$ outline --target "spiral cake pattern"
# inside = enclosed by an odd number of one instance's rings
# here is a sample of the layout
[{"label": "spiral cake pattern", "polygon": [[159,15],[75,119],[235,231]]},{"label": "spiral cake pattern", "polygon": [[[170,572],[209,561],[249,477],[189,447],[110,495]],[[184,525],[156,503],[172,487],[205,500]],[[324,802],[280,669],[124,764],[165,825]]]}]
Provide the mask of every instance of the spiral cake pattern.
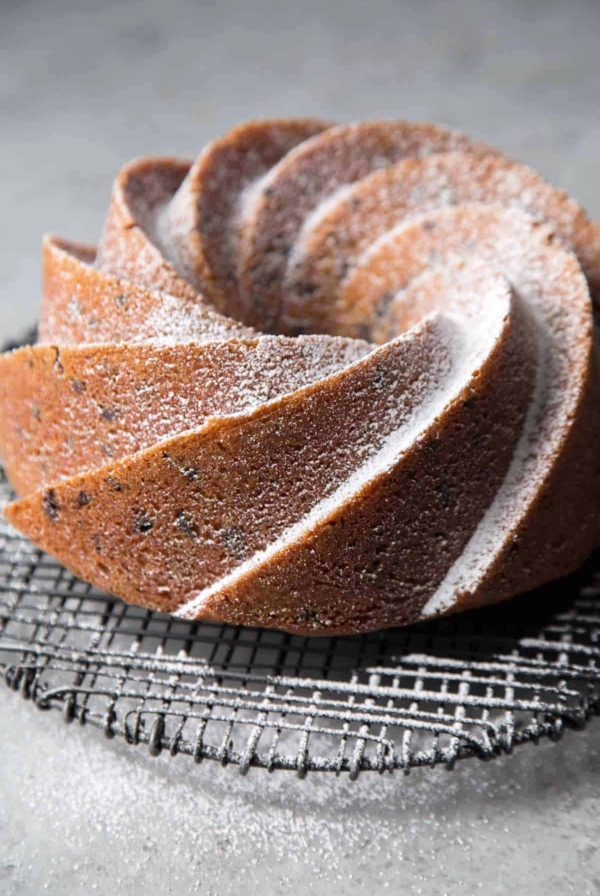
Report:
[{"label": "spiral cake pattern", "polygon": [[600,291],[600,230],[575,202],[524,166],[443,126],[384,121],[338,127],[317,119],[251,121],[209,145],[193,165],[176,159],[140,159],[123,169],[116,180],[103,236],[97,250],[50,237],[44,243],[44,288],[38,343],[0,357],[0,445],[4,466],[19,498],[4,510],[11,522],[80,577],[130,602],[190,618],[275,627],[296,633],[331,635],[373,630],[506,599],[571,571],[597,546],[600,529],[599,387],[593,309]]}]

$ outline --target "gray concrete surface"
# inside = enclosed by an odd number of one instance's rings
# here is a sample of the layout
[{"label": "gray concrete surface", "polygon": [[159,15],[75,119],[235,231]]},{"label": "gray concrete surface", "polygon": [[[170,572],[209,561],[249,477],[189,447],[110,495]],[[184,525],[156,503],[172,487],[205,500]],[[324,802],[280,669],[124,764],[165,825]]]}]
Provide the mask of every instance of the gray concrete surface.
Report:
[{"label": "gray concrete surface", "polygon": [[2,730],[0,742],[0,892],[5,896],[121,896],[201,894],[205,896],[288,896],[352,896],[356,894],[497,896],[541,894],[591,896],[600,892],[600,847],[598,841],[598,795],[600,787],[600,725],[593,725],[587,733],[568,733],[559,744],[546,743],[520,750],[493,763],[463,762],[451,772],[442,769],[413,772],[409,777],[364,775],[356,782],[317,773],[301,781],[289,773],[271,775],[254,769],[243,779],[236,770],[208,762],[198,767],[183,757],[151,759],[147,752],[104,740],[96,731],[66,726],[58,716],[22,705],[20,697],[0,691]]},{"label": "gray concrete surface", "polygon": [[[207,140],[241,119],[272,114],[321,114],[347,120],[384,115],[439,120],[464,129],[529,162],[600,215],[600,121],[598,117],[600,6],[597,0],[419,0],[267,2],[158,0],[134,2],[67,0],[0,0],[0,195],[3,207],[0,252],[0,337],[12,335],[35,317],[39,294],[39,240],[45,230],[92,242],[98,236],[112,178],[122,162],[138,154],[169,153],[193,156]],[[526,748],[491,765],[465,764],[450,774],[417,772],[409,778],[342,780],[253,773],[247,779],[208,764],[198,769],[184,760],[158,760],[41,714],[0,689],[0,894],[204,893],[209,894],[341,893],[506,894],[600,893],[600,858],[597,845],[600,750],[597,724],[554,745]]]}]

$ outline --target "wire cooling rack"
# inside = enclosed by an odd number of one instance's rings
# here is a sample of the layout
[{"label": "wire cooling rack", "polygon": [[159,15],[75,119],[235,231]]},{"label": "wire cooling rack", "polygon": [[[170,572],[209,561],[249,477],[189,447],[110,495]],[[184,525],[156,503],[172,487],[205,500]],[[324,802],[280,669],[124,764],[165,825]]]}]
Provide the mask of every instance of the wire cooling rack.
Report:
[{"label": "wire cooling rack", "polygon": [[[458,758],[489,759],[540,737],[558,738],[567,728],[581,728],[600,708],[600,553],[574,576],[507,604],[409,628],[350,638],[309,639],[271,631],[183,621],[125,604],[83,583],[17,533],[2,519],[0,526],[0,673],[8,686],[42,709],[59,709],[66,721],[92,725],[133,745],[146,744],[153,756],[163,751],[238,765],[242,773],[251,768],[337,771],[356,777],[363,770],[383,771],[444,763],[450,768]],[[11,499],[10,488],[0,467],[0,505]]]},{"label": "wire cooling rack", "polygon": [[[238,765],[243,773],[252,765],[275,769],[348,771],[353,777],[363,770],[388,770],[446,763],[470,756],[489,759],[526,741],[559,737],[566,728],[580,728],[600,707],[600,558],[594,558],[575,576],[510,603],[433,623],[353,638],[310,639],[269,631],[183,621],[124,604],[80,581],[4,523],[0,523],[0,672],[8,686],[43,709],[59,709],[67,722],[89,723],[132,744],[146,743],[154,756],[164,750]],[[11,492],[3,474],[0,478],[0,502],[8,500]]]}]

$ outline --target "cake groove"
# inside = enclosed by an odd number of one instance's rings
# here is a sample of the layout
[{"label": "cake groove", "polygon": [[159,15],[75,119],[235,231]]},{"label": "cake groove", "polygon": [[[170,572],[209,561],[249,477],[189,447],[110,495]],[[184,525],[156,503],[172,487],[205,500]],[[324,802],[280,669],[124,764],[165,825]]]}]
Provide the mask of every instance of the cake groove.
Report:
[{"label": "cake groove", "polygon": [[44,242],[44,287],[38,344],[0,356],[0,450],[8,476],[20,497],[4,510],[11,522],[81,577],[126,600],[183,616],[274,627],[314,635],[368,631],[504,599],[573,570],[598,543],[600,517],[599,390],[593,304],[600,290],[600,230],[574,201],[531,171],[487,146],[440,126],[383,121],[336,127],[315,119],[288,119],[244,124],[207,147],[194,165],[174,159],[140,159],[119,173],[98,250],[50,237]]}]

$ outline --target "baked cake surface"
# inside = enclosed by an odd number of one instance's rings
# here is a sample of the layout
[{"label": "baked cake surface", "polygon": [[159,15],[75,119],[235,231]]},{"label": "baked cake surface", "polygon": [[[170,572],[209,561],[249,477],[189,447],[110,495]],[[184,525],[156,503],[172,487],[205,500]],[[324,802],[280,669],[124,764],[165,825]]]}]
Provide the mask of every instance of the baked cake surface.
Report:
[{"label": "baked cake surface", "polygon": [[265,626],[313,635],[360,633],[506,599],[574,570],[598,544],[600,528],[599,388],[594,313],[600,293],[600,230],[575,202],[531,170],[483,144],[440,126],[383,120],[339,127],[313,118],[249,122],[208,145],[193,165],[177,159],[139,159],[118,174],[98,249],[48,237],[44,242],[43,297],[38,343],[0,356],[0,451],[7,474],[20,498],[4,510],[10,522],[79,576],[125,600],[189,618]]}]

